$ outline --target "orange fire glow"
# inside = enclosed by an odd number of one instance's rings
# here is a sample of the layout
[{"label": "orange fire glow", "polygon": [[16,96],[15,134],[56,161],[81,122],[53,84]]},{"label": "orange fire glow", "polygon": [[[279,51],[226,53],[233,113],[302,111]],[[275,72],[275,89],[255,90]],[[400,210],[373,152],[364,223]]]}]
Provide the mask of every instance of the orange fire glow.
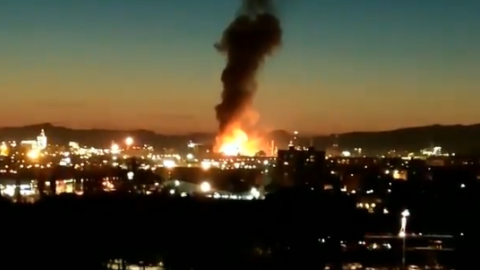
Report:
[{"label": "orange fire glow", "polygon": [[217,152],[227,156],[235,156],[239,155],[246,156],[253,156],[259,152],[260,148],[260,142],[259,138],[253,138],[240,128],[234,127],[227,132],[218,136],[217,138],[216,151]]}]

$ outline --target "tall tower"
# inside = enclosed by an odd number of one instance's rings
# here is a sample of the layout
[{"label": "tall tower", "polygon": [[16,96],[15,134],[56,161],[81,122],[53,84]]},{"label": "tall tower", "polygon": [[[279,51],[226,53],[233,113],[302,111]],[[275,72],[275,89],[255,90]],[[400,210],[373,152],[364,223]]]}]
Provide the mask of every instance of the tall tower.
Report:
[{"label": "tall tower", "polygon": [[274,140],[272,140],[270,146],[270,156],[273,157],[276,155],[276,149]]},{"label": "tall tower", "polygon": [[41,135],[37,136],[37,145],[38,149],[42,150],[46,148],[47,146],[47,138],[45,134],[44,129],[42,129],[40,134]]}]

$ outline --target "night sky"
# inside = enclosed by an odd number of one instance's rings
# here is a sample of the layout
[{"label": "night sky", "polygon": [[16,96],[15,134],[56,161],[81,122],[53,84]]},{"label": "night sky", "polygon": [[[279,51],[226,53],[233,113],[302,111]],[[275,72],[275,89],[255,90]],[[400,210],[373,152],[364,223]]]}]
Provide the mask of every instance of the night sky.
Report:
[{"label": "night sky", "polygon": [[[20,125],[46,122],[78,128],[144,128],[166,133],[182,133],[192,131],[213,131],[217,128],[214,107],[220,100],[221,85],[219,77],[226,60],[212,47],[233,17],[240,1],[227,0],[1,0],[0,5],[0,126]],[[255,105],[260,114],[260,125],[265,128],[295,130],[307,133],[328,133],[376,130],[431,124],[480,123],[480,0],[279,0],[285,35],[283,47],[267,62],[260,75],[260,83]]]}]

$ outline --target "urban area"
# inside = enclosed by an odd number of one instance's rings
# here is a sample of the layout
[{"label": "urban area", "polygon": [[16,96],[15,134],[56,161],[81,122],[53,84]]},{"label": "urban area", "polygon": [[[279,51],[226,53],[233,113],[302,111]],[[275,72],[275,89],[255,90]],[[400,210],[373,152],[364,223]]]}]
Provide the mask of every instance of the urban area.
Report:
[{"label": "urban area", "polygon": [[[173,197],[203,197],[210,200],[262,200],[284,187],[303,187],[324,192],[341,193],[355,201],[358,210],[374,215],[387,215],[398,212],[398,232],[372,232],[356,243],[342,243],[343,249],[387,250],[400,243],[403,238],[403,256],[405,261],[405,251],[437,251],[448,252],[454,250],[454,243],[458,237],[464,237],[465,232],[460,229],[454,233],[445,234],[407,230],[407,222],[411,209],[401,209],[389,202],[396,196],[402,196],[403,183],[440,181],[453,174],[461,174],[460,181],[449,184],[449,192],[461,192],[480,177],[478,159],[457,157],[454,153],[443,153],[441,146],[426,149],[404,156],[392,156],[392,152],[377,156],[364,156],[361,148],[343,149],[337,143],[324,152],[308,146],[300,145],[297,132],[293,132],[289,145],[279,149],[271,142],[271,151],[260,151],[254,155],[242,155],[240,151],[217,153],[209,147],[187,140],[183,149],[156,150],[147,143],[139,143],[132,137],[127,137],[120,141],[115,141],[101,149],[83,145],[79,142],[71,142],[67,145],[50,144],[46,131],[42,130],[36,139],[1,142],[1,196],[17,202],[32,203],[47,195],[68,193],[78,195],[120,191],[142,194],[163,194]],[[355,262],[350,262],[344,266],[350,269],[362,269],[362,264]],[[433,267],[441,267],[434,258],[429,264]],[[412,264],[409,269],[421,269]],[[405,238],[410,238],[406,247]],[[321,243],[329,239],[320,238]],[[114,260],[111,267],[117,267]]]}]

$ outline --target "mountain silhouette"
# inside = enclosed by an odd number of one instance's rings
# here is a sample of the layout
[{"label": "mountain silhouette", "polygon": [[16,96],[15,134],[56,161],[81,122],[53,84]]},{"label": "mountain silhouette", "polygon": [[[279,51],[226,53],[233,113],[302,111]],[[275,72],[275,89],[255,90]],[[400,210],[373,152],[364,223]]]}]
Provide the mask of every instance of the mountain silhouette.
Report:
[{"label": "mountain silhouette", "polygon": [[[398,150],[415,151],[425,147],[441,146],[448,150],[463,153],[480,150],[480,123],[471,125],[437,125],[403,128],[388,131],[374,132],[354,132],[331,135],[323,135],[299,138],[302,144],[311,144],[320,149],[328,148],[334,143],[338,144],[342,149],[361,148],[379,150]],[[210,144],[214,141],[215,133],[195,133],[179,135],[169,135],[157,133],[153,131],[140,129],[133,130],[85,129],[75,129],[54,125],[50,123],[43,123],[33,125],[14,127],[6,127],[0,128],[0,140],[17,140],[35,139],[43,128],[51,144],[66,144],[71,141],[76,141],[83,145],[98,147],[107,147],[114,141],[120,143],[128,136],[132,136],[138,144],[147,144],[162,148],[174,148],[185,147],[190,140],[199,143]],[[292,134],[284,130],[274,130],[264,134],[264,140],[274,140],[278,148],[284,148],[292,138]]]}]

